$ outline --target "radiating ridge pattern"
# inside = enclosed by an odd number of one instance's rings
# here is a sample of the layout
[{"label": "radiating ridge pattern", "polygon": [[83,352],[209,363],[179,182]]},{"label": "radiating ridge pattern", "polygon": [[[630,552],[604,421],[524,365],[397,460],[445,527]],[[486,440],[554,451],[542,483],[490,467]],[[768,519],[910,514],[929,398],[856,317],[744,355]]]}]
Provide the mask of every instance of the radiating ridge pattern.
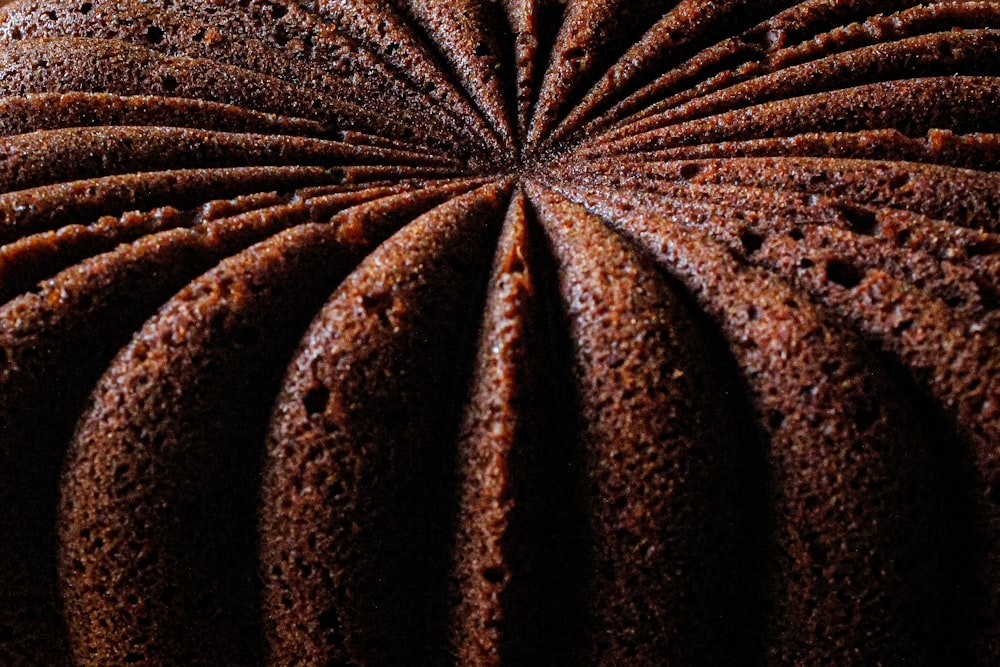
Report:
[{"label": "radiating ridge pattern", "polygon": [[246,0],[0,1],[0,603],[0,662],[4,665],[997,665],[1000,651],[1000,1],[721,0]]}]

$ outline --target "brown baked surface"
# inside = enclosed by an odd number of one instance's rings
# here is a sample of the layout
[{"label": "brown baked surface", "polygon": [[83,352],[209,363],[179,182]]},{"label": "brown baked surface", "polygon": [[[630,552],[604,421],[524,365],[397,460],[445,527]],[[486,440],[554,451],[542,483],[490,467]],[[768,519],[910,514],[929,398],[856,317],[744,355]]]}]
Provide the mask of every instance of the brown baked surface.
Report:
[{"label": "brown baked surface", "polygon": [[1000,3],[899,1],[391,0],[0,1],[0,665],[994,665],[1000,652]]}]

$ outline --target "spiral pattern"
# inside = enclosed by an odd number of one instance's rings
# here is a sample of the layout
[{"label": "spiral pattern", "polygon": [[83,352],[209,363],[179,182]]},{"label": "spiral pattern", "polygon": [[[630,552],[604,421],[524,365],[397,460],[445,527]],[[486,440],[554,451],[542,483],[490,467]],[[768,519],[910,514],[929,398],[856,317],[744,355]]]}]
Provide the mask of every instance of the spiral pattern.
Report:
[{"label": "spiral pattern", "polygon": [[995,664],[1000,658],[1000,5],[1000,1],[750,0],[239,0],[20,0],[0,7],[0,527],[0,663],[7,665],[747,665]]}]

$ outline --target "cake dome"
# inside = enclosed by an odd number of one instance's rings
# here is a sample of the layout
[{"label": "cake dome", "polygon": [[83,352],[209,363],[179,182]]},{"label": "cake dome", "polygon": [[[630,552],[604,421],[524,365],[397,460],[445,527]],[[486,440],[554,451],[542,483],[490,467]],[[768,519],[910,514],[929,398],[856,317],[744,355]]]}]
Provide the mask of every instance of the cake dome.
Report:
[{"label": "cake dome", "polygon": [[0,7],[0,632],[0,665],[891,665],[998,664],[1000,646],[1000,3],[855,1],[427,0],[156,0],[19,0]]}]

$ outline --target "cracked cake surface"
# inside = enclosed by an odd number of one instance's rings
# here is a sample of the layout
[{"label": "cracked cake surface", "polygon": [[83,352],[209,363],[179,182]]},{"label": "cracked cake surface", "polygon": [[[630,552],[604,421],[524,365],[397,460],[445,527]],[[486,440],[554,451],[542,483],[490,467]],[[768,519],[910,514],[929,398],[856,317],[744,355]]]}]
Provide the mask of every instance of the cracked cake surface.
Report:
[{"label": "cracked cake surface", "polygon": [[748,0],[246,0],[0,1],[0,616],[2,665],[794,665],[997,664],[1000,641],[1000,1]]}]

